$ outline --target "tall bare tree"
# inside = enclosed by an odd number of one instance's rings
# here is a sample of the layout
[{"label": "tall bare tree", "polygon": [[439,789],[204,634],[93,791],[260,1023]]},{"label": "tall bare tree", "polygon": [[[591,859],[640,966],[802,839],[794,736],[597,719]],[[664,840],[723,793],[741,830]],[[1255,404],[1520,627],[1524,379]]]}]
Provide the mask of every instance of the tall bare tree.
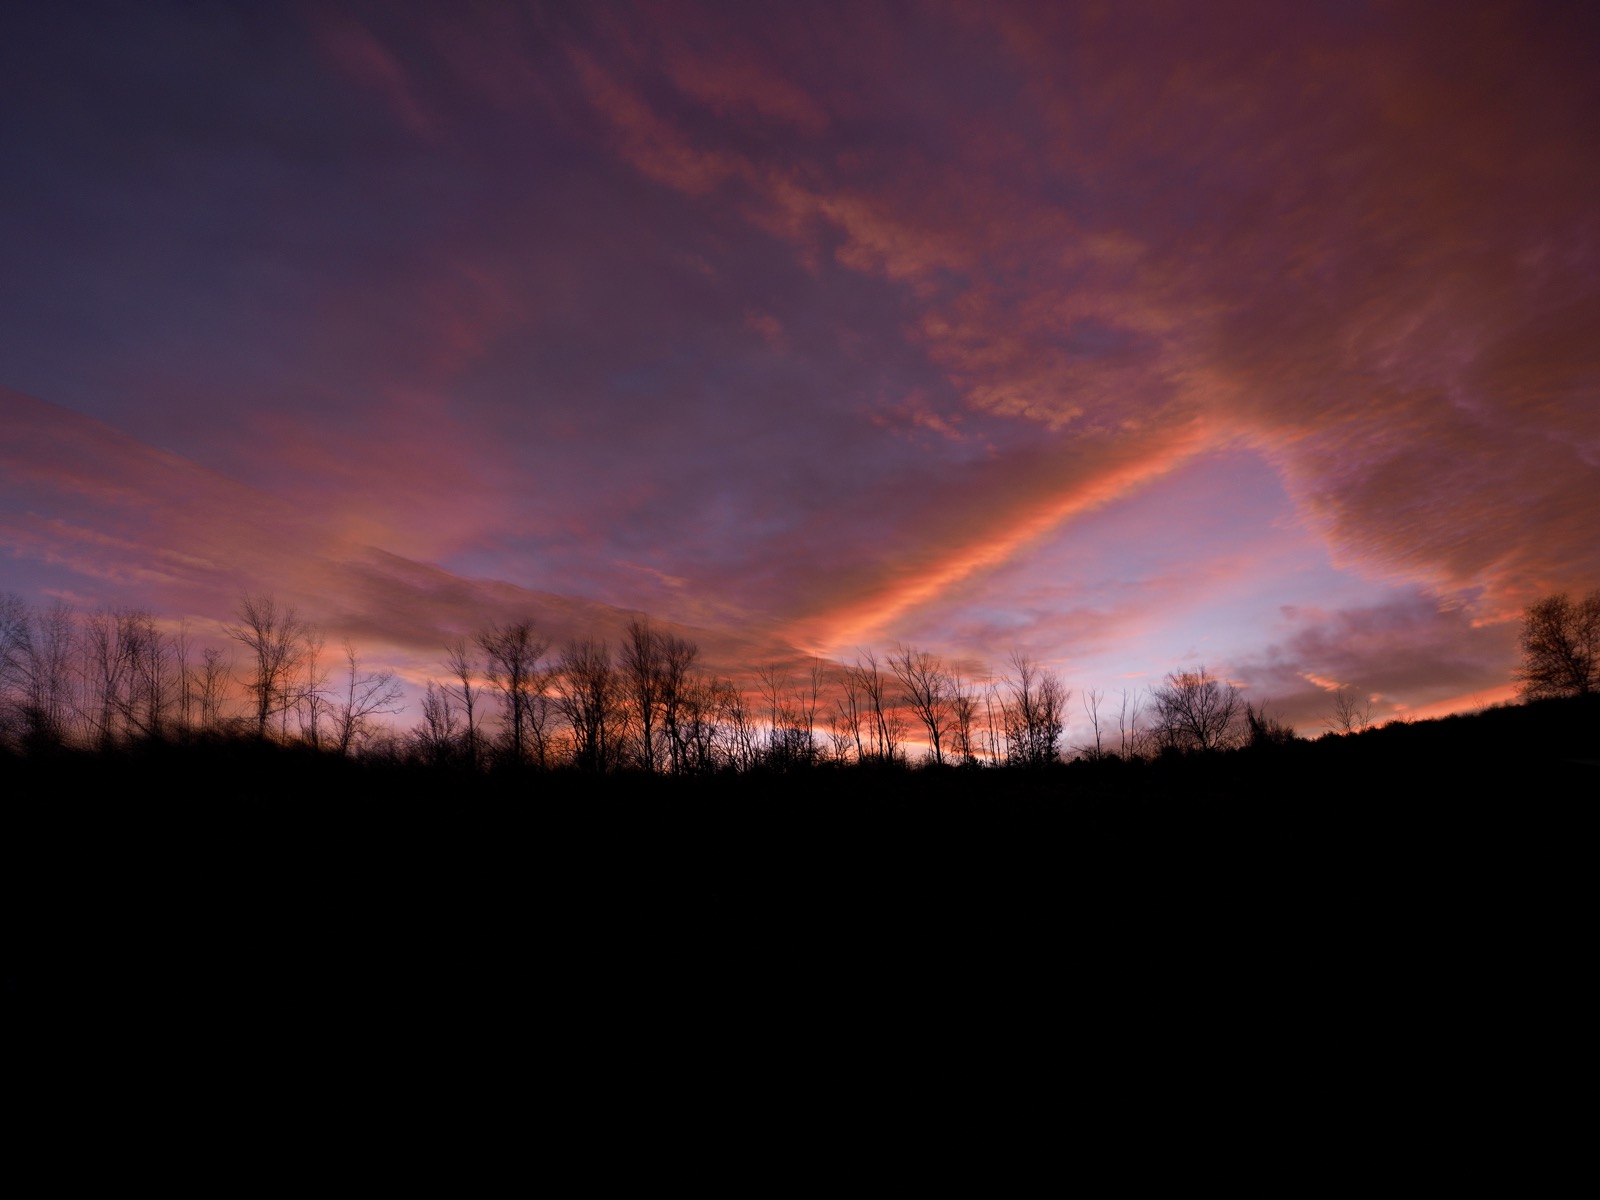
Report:
[{"label": "tall bare tree", "polygon": [[636,759],[641,768],[653,773],[660,767],[661,749],[658,738],[661,722],[665,666],[663,641],[646,619],[636,618],[630,621],[622,642],[620,656],[621,682],[632,710],[633,726],[637,733]]},{"label": "tall bare tree", "polygon": [[749,771],[759,760],[758,723],[741,688],[729,680],[719,678],[714,685],[718,721],[728,729],[728,762],[735,771]]},{"label": "tall bare tree", "polygon": [[325,639],[321,632],[307,629],[303,635],[300,653],[300,667],[293,704],[302,739],[313,747],[320,748],[332,716],[333,698],[328,686],[330,676],[321,662]]},{"label": "tall bare tree", "polygon": [[73,660],[75,645],[73,616],[70,608],[58,601],[42,613],[32,613],[18,595],[10,593],[0,597],[0,734],[10,733],[30,741],[54,744],[66,740],[75,703]]},{"label": "tall bare tree", "polygon": [[426,685],[421,706],[422,722],[413,734],[414,742],[419,745],[426,760],[436,765],[453,762],[458,748],[456,717],[451,693],[447,687],[430,680]]},{"label": "tall bare tree", "polygon": [[764,758],[769,765],[782,765],[787,744],[784,731],[787,723],[785,703],[785,694],[789,686],[788,674],[777,664],[773,663],[756,667],[755,671],[758,691],[766,708],[767,728]]},{"label": "tall bare tree", "polygon": [[845,748],[843,758],[853,756],[857,763],[867,761],[868,753],[863,733],[867,702],[864,688],[857,669],[845,667],[841,673],[839,694],[835,698],[835,712],[832,722],[833,732]]},{"label": "tall bare tree", "polygon": [[847,669],[853,672],[855,685],[864,702],[864,719],[867,727],[869,749],[865,759],[882,763],[899,762],[900,744],[904,734],[904,723],[891,691],[892,674],[883,670],[875,654],[870,650],[859,652],[855,665]]},{"label": "tall bare tree", "polygon": [[998,765],[1004,760],[1005,716],[1005,704],[999,693],[998,683],[990,679],[985,683],[983,694],[983,708],[984,718],[983,731],[984,743],[990,764]]},{"label": "tall bare tree", "polygon": [[126,711],[133,665],[131,647],[123,637],[125,626],[121,614],[103,610],[86,616],[83,621],[81,655],[81,666],[84,683],[82,693],[85,715],[95,741],[102,746],[110,746],[123,730],[123,715]]},{"label": "tall bare tree", "polygon": [[673,635],[662,635],[660,641],[662,671],[660,695],[662,722],[668,742],[671,768],[675,774],[689,769],[691,743],[702,735],[702,719],[706,713],[703,691],[694,675],[694,665],[698,656],[698,647],[693,641]]},{"label": "tall bare tree", "polygon": [[591,638],[569,642],[563,650],[556,673],[557,703],[571,730],[574,762],[580,769],[599,772],[614,767],[620,723],[618,709],[619,685],[609,649],[605,642]]},{"label": "tall bare tree", "polygon": [[245,647],[249,657],[245,687],[252,700],[257,736],[265,738],[271,717],[287,714],[295,699],[294,679],[308,628],[291,606],[280,607],[270,594],[244,595],[237,612],[239,624],[226,627],[228,635]]},{"label": "tall bare tree", "polygon": [[1008,695],[1003,705],[1008,759],[1014,764],[1031,767],[1043,766],[1059,761],[1061,740],[1065,726],[1065,711],[1070,695],[1053,671],[1040,667],[1028,654],[1018,651],[1009,656],[1013,674],[1006,680]]},{"label": "tall bare tree", "polygon": [[1093,740],[1091,744],[1086,744],[1080,749],[1083,756],[1093,761],[1098,761],[1106,757],[1102,731],[1101,709],[1104,701],[1104,692],[1097,689],[1086,689],[1081,697],[1081,702],[1090,725]]},{"label": "tall bare tree", "polygon": [[192,686],[195,692],[202,728],[211,734],[220,731],[223,721],[223,707],[232,678],[232,666],[222,651],[215,647],[205,647],[202,652],[202,661],[196,671]]},{"label": "tall bare tree", "polygon": [[[459,703],[462,714],[463,726],[461,733],[462,747],[469,764],[476,769],[483,761],[478,704],[477,669],[466,639],[458,638],[447,645],[447,666],[455,683],[441,686],[448,692],[441,700],[436,700],[435,705],[443,704],[447,712],[451,698]],[[456,734],[452,725],[449,731],[452,737]]]},{"label": "tall bare tree", "polygon": [[678,693],[672,728],[675,753],[679,755],[673,770],[695,774],[709,774],[726,762],[729,735],[719,719],[719,683],[692,672],[687,675]]},{"label": "tall bare tree", "polygon": [[180,692],[179,673],[172,639],[159,625],[152,614],[143,610],[126,615],[124,638],[129,644],[132,663],[127,722],[142,736],[161,737],[169,735]]},{"label": "tall bare tree", "polygon": [[888,663],[901,687],[904,701],[927,731],[930,755],[936,765],[944,764],[944,743],[949,733],[952,711],[952,685],[939,656],[903,645],[888,655]]},{"label": "tall bare tree", "polygon": [[1144,707],[1136,694],[1131,697],[1127,690],[1123,688],[1118,716],[1118,754],[1125,761],[1145,758],[1148,748],[1148,731],[1140,725],[1144,715]]},{"label": "tall bare tree", "polygon": [[391,670],[372,671],[363,669],[352,643],[347,638],[343,644],[347,669],[344,690],[334,714],[338,751],[346,756],[372,736],[372,718],[381,715],[391,715],[401,711],[402,687]]},{"label": "tall bare tree", "polygon": [[952,750],[958,763],[969,766],[975,766],[979,763],[978,753],[981,743],[981,736],[978,724],[978,698],[970,684],[958,674],[951,673]]},{"label": "tall bare tree", "polygon": [[477,640],[486,657],[486,677],[500,695],[505,725],[507,753],[513,762],[524,762],[534,741],[542,750],[544,732],[541,720],[544,710],[537,698],[543,696],[546,682],[540,663],[549,647],[548,640],[536,636],[531,621],[524,620],[490,628],[480,633]]}]

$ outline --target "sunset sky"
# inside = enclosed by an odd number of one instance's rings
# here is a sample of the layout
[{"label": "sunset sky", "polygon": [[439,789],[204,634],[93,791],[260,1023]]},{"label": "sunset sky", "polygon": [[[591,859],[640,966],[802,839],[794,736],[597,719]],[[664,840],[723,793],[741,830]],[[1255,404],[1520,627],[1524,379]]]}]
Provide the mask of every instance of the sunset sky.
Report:
[{"label": "sunset sky", "polygon": [[416,679],[436,669],[443,640],[487,620],[530,614],[552,639],[615,631],[630,610],[688,628],[718,668],[912,642],[979,669],[1029,651],[1076,689],[1137,690],[1201,663],[1316,733],[1340,684],[1375,698],[1378,716],[1456,711],[1509,697],[1521,607],[1550,591],[1600,588],[1600,7],[1588,2],[941,3],[129,3],[17,5],[0,40],[0,587],[35,603],[141,606],[214,632],[246,591],[269,591]]}]

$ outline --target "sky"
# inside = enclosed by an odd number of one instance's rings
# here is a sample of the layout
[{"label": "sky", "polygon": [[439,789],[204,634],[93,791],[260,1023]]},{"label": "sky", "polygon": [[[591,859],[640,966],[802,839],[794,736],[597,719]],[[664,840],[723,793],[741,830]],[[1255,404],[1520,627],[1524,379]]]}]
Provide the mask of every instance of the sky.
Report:
[{"label": "sky", "polygon": [[0,588],[38,603],[143,607],[218,633],[245,592],[270,592],[415,681],[436,672],[448,637],[526,614],[552,639],[616,633],[631,612],[689,631],[718,670],[911,643],[981,675],[1022,650],[1083,691],[1134,692],[1203,664],[1304,731],[1320,729],[1340,686],[1372,698],[1380,718],[1462,711],[1511,697],[1521,609],[1540,595],[1600,587],[1600,15],[1591,3],[1370,2],[746,3],[140,3],[24,5],[0,42]]}]

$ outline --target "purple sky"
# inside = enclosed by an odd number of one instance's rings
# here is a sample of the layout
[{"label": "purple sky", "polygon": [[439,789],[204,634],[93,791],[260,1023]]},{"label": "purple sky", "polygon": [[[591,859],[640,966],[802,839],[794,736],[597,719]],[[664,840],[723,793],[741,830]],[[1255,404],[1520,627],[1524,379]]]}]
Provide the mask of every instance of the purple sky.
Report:
[{"label": "purple sky", "polygon": [[1600,10],[1584,3],[410,4],[35,4],[9,16],[0,60],[0,587],[35,601],[138,605],[215,630],[245,590],[269,590],[420,679],[453,633],[530,612],[553,638],[614,631],[626,609],[689,626],[719,666],[908,642],[998,670],[1017,647],[1057,668],[1071,687],[1134,690],[1201,662],[1314,732],[1340,683],[1376,697],[1379,716],[1462,709],[1508,695],[1520,607],[1548,591],[1600,586]]}]

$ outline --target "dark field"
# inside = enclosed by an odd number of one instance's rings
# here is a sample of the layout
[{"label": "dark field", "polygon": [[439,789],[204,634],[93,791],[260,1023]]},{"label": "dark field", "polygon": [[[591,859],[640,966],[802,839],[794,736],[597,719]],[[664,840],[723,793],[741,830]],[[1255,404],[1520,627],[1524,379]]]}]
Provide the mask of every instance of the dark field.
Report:
[{"label": "dark field", "polygon": [[828,1027],[900,1037],[911,1024],[1011,1013],[1030,1028],[1048,1012],[1090,1008],[1115,1021],[1229,1002],[1274,1022],[1312,1002],[1346,1004],[1357,1017],[1423,987],[1435,998],[1525,980],[1564,1005],[1579,995],[1596,897],[1593,857],[1600,775],[1594,706],[1562,701],[1217,756],[1064,764],[1051,770],[848,770],[686,779],[522,773],[470,776],[231,742],[4,759],[5,989],[19,1046],[56,1022],[139,1037],[149,1028],[276,1039],[292,1028],[371,1030],[444,1023],[464,1038],[515,1036],[663,1053],[686,1037],[816,1038]]}]

